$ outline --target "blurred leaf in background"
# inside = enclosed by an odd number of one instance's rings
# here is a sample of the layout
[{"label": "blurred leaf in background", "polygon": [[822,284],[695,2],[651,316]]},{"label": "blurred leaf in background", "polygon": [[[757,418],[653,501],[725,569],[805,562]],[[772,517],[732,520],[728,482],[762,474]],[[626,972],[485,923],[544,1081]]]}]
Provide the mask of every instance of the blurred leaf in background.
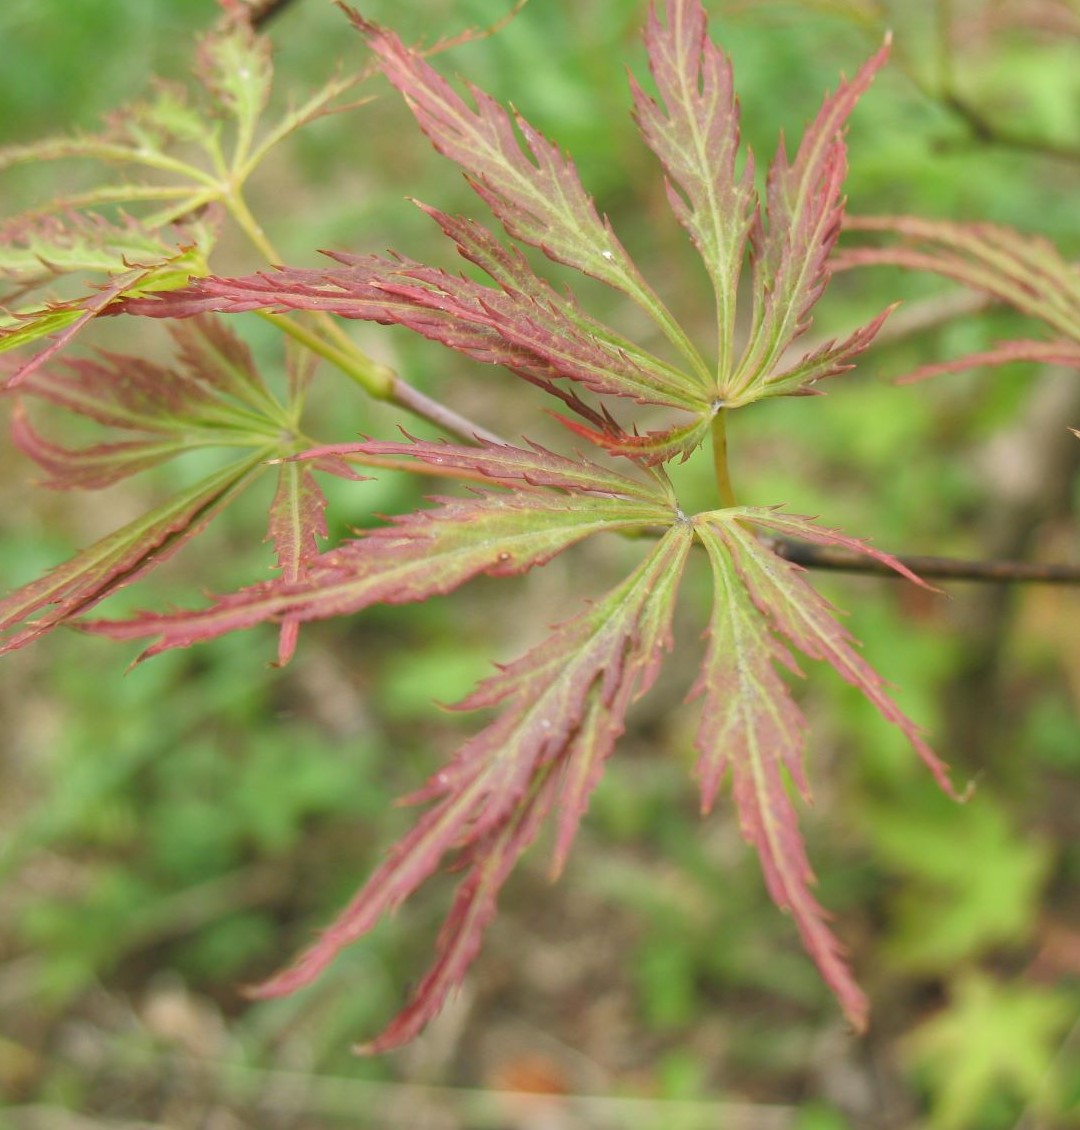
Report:
[{"label": "blurred leaf in background", "polygon": [[1035,927],[1043,887],[1052,860],[1050,846],[1044,841],[1010,828],[1008,809],[987,790],[980,790],[977,802],[943,811],[928,792],[868,808],[862,814],[877,857],[887,869],[903,877],[893,904],[894,919],[887,954],[902,969],[915,972],[944,972],[1001,946],[1027,943]]},{"label": "blurred leaf in background", "polygon": [[[1061,1052],[1072,1052],[1075,1067],[1077,1025],[1069,1025],[1075,1014],[1067,1000],[1043,988],[1004,985],[982,974],[969,973],[956,982],[955,999],[945,1011],[916,1027],[907,1040],[907,1049],[913,1061],[921,1068],[937,1101],[929,1124],[937,1130],[959,1130],[971,1126],[1015,1126],[1017,1118],[1048,1119],[1069,1114],[1063,1099],[1060,1073],[1071,1065]],[[1073,1115],[1080,1112],[1080,1107],[1069,1101]]]}]

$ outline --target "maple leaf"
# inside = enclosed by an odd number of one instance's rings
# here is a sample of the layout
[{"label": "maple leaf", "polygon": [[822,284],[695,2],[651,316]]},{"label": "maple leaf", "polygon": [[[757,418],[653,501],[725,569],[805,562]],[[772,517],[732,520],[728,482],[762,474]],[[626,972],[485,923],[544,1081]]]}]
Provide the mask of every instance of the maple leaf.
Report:
[{"label": "maple leaf", "polygon": [[772,511],[741,508],[696,515],[693,525],[710,558],[715,584],[708,653],[692,694],[705,698],[696,744],[704,810],[710,810],[723,777],[730,771],[744,837],[757,849],[771,897],[781,908],[790,911],[806,947],[855,1028],[866,1026],[867,1002],[843,959],[843,950],[827,925],[827,915],[808,889],[814,877],[799,833],[796,812],[786,790],[785,774],[806,801],[810,790],[801,761],[804,720],[776,669],[778,664],[800,675],[792,655],[777,638],[777,633],[809,658],[826,661],[903,732],[943,787],[952,794],[945,767],[885,692],[882,680],[853,648],[852,641],[827,604],[803,578],[801,568],[777,556],[746,529],[748,523],[820,543],[859,549],[911,578],[900,562],[860,542],[796,517]]},{"label": "maple leaf", "polygon": [[646,33],[650,67],[664,106],[649,97],[631,76],[636,121],[643,137],[661,161],[668,175],[667,193],[674,215],[688,232],[703,260],[713,286],[717,306],[718,372],[728,373],[735,339],[735,300],[747,243],[757,206],[752,157],[748,155],[741,177],[735,173],[739,146],[739,110],[734,95],[730,60],[708,39],[706,11],[700,4],[668,5],[666,27],[660,22],[655,4],[650,8]]},{"label": "maple leaf", "polygon": [[[296,583],[305,575],[308,567],[318,554],[318,538],[327,536],[325,513],[327,501],[310,468],[290,461],[280,464],[277,489],[271,507],[267,538],[273,542],[282,580],[286,583]],[[277,665],[284,666],[295,651],[300,622],[297,618],[285,618],[280,631]]]},{"label": "maple leaf", "polygon": [[936,1098],[934,1124],[942,1130],[959,1130],[978,1123],[990,1100],[1011,1094],[1021,1098],[1027,1110],[1045,1112],[1046,1120],[1075,1111],[1075,1102],[1069,1102],[1063,1049],[1069,1043],[1069,1026],[1076,1016],[1067,998],[1052,988],[1025,984],[1004,984],[971,969],[962,973],[952,988],[950,1006],[921,1023],[906,1040],[905,1055],[921,1067]]},{"label": "maple leaf", "polygon": [[889,54],[889,41],[865,63],[850,83],[845,83],[825,102],[803,137],[794,161],[789,164],[782,141],[767,176],[765,225],[759,210],[751,233],[754,244],[754,309],[748,344],[721,394],[729,408],[767,396],[806,392],[820,379],[846,371],[852,358],[867,346],[890,311],[886,310],[839,343],[830,342],[786,370],[776,371],[786,350],[811,326],[810,312],[826,286],[829,274],[826,264],[838,236],[843,213],[842,181],[846,172],[846,152],[842,132],[847,116]]},{"label": "maple leaf", "polygon": [[[26,373],[18,385],[20,403],[12,434],[22,450],[52,475],[45,485],[61,489],[102,487],[196,447],[253,447],[272,450],[291,421],[264,385],[245,346],[218,319],[204,317],[172,329],[179,363],[171,368],[137,357],[102,352],[97,359],[80,359]],[[73,450],[43,440],[26,418],[25,397],[39,398],[106,427],[139,435],[139,439]]]},{"label": "maple leaf", "polygon": [[[160,317],[185,317],[204,310],[312,310],[406,327],[482,362],[501,365],[559,397],[587,424],[569,423],[574,432],[614,454],[653,464],[688,455],[707,439],[717,413],[770,396],[807,394],[820,379],[845,371],[878,330],[888,310],[840,342],[829,342],[790,365],[780,359],[810,325],[810,312],[829,279],[826,264],[840,227],[845,167],[844,122],[888,54],[887,44],[823,105],[790,164],[782,145],[768,175],[764,223],[750,159],[737,174],[738,109],[731,90],[730,63],[708,37],[701,0],[669,0],[652,6],[644,38],[662,106],[632,83],[635,119],[668,175],[671,206],[703,258],[716,295],[718,354],[711,367],[634,264],[584,188],[571,160],[519,115],[512,115],[471,84],[472,106],[421,55],[389,31],[345,8],[436,148],[457,163],[510,236],[538,248],[550,258],[619,289],[643,309],[677,349],[679,365],[666,362],[591,316],[536,275],[519,252],[504,246],[478,223],[422,205],[467,259],[483,270],[494,286],[398,257],[334,255],[342,268],[289,269],[238,279],[206,278],[179,292],[125,301],[126,311]],[[617,423],[608,407],[595,408],[562,381],[593,395],[621,397],[690,413],[690,419],[641,436]],[[748,239],[754,268],[754,308],[749,341],[740,356],[734,348],[736,300]]]},{"label": "maple leaf", "polygon": [[[475,110],[417,52],[406,47],[397,35],[367,20],[346,6],[341,5],[377,56],[384,73],[406,99],[419,124],[437,149],[465,171],[474,190],[483,198],[510,235],[542,250],[549,258],[579,270],[619,290],[646,309],[696,371],[699,378],[707,378],[707,370],[695,347],[642,275],[583,186],[572,161],[518,114],[510,115],[483,91],[469,83]],[[515,125],[529,150],[524,152],[515,133]]]},{"label": "maple leaf", "polygon": [[[693,537],[705,545],[716,584],[708,653],[692,693],[705,699],[697,740],[704,810],[711,808],[723,777],[730,772],[743,833],[759,853],[769,892],[780,907],[791,912],[805,944],[854,1026],[865,1027],[867,1006],[810,887],[813,880],[784,775],[809,797],[802,764],[803,720],[776,668],[797,669],[781,638],[808,657],[827,662],[903,732],[942,786],[955,796],[944,766],[892,700],[823,599],[803,580],[801,568],[779,557],[749,529],[863,551],[914,581],[904,565],[858,540],[773,509],[735,508],[683,518],[658,489],[650,503],[647,484],[611,477],[588,483],[589,464],[536,449],[466,448],[440,443],[368,443],[307,452],[313,458],[332,453],[376,464],[394,455],[480,472],[505,485],[525,479],[527,493],[442,501],[439,509],[405,517],[308,561],[302,583],[270,582],[222,598],[211,609],[88,623],[87,629],[119,639],[159,637],[147,655],[273,619],[286,624],[444,593],[473,576],[519,574],[597,531],[667,529],[645,566],[586,613],[557,628],[548,640],[489,680],[460,705],[466,710],[511,704],[412,799],[438,802],[398,845],[347,911],[295,965],[260,990],[270,995],[292,991],[318,974],[343,946],[361,936],[433,873],[445,852],[459,848],[468,873],[439,939],[440,958],[400,1017],[367,1050],[383,1050],[412,1037],[435,1012],[477,952],[480,933],[494,912],[495,894],[551,804],[551,765],[537,734],[569,757],[559,793],[555,871],[561,868],[582,811],[618,732],[632,691],[588,697],[599,670],[616,680],[620,668],[610,652],[597,657],[598,640],[634,639],[645,613],[623,614],[627,591],[638,591],[644,574],[653,593],[663,592],[663,627],[649,634],[664,640],[683,559]],[[678,546],[678,567],[661,572],[661,561]],[[643,685],[651,684],[658,652],[652,648]],[[562,505],[549,496],[552,486],[568,493]]]},{"label": "maple leaf", "polygon": [[[399,516],[309,560],[298,580],[263,582],[222,597],[209,609],[156,615],[147,614],[124,621],[96,621],[83,626],[117,640],[161,636],[143,656],[203,641],[267,621],[321,619],[351,614],[378,602],[406,603],[448,593],[476,575],[508,576],[541,564],[593,533],[662,529],[671,523],[672,503],[658,489],[650,500],[604,496],[593,489],[580,491],[573,486],[574,474],[562,478],[565,494],[537,491],[482,495],[467,499],[437,498],[437,508]],[[628,486],[640,495],[641,485],[627,479]],[[531,453],[525,453],[528,465],[536,465]]]},{"label": "maple leaf", "polygon": [[[555,381],[576,381],[592,392],[702,412],[709,410],[701,389],[688,388],[686,379],[676,370],[588,319],[537,277],[526,278],[527,266],[518,255],[513,283],[508,272],[500,275],[500,290],[407,259],[336,254],[347,266],[340,270],[285,269],[240,280],[207,279],[172,295],[156,295],[123,303],[127,312],[162,317],[184,317],[206,310],[237,312],[259,309],[315,311],[403,326],[484,363],[502,366],[563,399],[572,410],[598,424],[604,421],[574,394],[562,394]],[[457,220],[456,230],[462,234],[469,226],[476,237],[476,226]]]},{"label": "maple leaf", "polygon": [[[203,479],[160,506],[90,546],[43,577],[12,592],[0,602],[0,632],[12,632],[0,641],[0,654],[25,646],[60,624],[68,622],[167,559],[195,535],[256,477],[267,454],[260,452]],[[28,617],[46,608],[50,610],[27,623]]]},{"label": "maple leaf", "polygon": [[299,453],[295,459],[320,460],[330,456],[369,466],[389,466],[409,470],[408,465],[386,457],[403,456],[443,473],[475,472],[482,480],[516,488],[553,488],[573,493],[596,494],[653,504],[663,502],[675,510],[676,500],[669,482],[661,473],[651,474],[644,480],[633,478],[580,456],[572,458],[552,452],[537,444],[525,448],[493,444],[466,446],[443,441],[421,441],[409,437],[407,443],[367,440],[361,443],[329,445]]},{"label": "maple leaf", "polygon": [[[63,217],[37,216],[8,221],[0,229],[0,282],[6,280],[12,289],[0,294],[0,352],[30,345],[56,334],[52,343],[19,368],[4,385],[11,390],[61,350],[121,295],[136,295],[147,289],[155,291],[185,285],[193,273],[205,272],[204,259],[212,228],[195,222],[171,228],[174,242],[170,244],[167,231],[159,234],[146,231],[128,217],[119,223],[95,215],[72,213]],[[86,274],[106,276],[107,281],[95,284],[78,299],[23,299],[41,287],[63,278],[81,277]]]},{"label": "maple leaf", "polygon": [[875,247],[859,246],[842,248],[834,260],[838,270],[862,266],[887,265],[934,273],[982,292],[1047,325],[1058,337],[1053,340],[1008,340],[990,349],[947,361],[921,366],[904,377],[904,384],[945,373],[1022,361],[1059,364],[1080,368],[1080,267],[1066,260],[1047,239],[989,223],[965,224],[904,216],[886,217],[850,217],[845,223],[846,229],[899,236],[897,243]]}]

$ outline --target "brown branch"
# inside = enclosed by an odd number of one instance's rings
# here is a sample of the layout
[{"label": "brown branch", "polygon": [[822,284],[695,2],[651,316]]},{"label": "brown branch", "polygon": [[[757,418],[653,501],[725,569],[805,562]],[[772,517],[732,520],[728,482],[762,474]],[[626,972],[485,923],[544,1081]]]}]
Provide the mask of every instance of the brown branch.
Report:
[{"label": "brown branch", "polygon": [[430,421],[470,443],[483,443],[505,445],[507,440],[458,413],[446,405],[429,397],[401,378],[394,375],[389,401]]},{"label": "brown branch", "polygon": [[[921,555],[896,555],[902,564],[920,577],[959,581],[1008,583],[1080,584],[1080,565],[1054,564],[998,560],[980,561]],[[827,547],[795,540],[769,538],[769,545],[779,556],[803,567],[831,571],[862,573],[898,578],[898,574],[883,563],[858,552],[836,547]]]}]

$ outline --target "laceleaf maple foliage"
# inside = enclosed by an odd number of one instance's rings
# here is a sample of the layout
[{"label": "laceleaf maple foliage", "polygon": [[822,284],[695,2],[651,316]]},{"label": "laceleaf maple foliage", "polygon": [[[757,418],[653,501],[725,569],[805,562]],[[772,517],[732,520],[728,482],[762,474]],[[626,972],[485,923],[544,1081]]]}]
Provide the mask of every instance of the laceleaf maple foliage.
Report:
[{"label": "laceleaf maple foliage", "polygon": [[[632,702],[651,687],[667,649],[681,575],[693,547],[703,548],[715,581],[707,653],[690,695],[701,699],[697,769],[705,811],[729,777],[744,836],[758,850],[770,895],[793,919],[808,950],[855,1028],[866,1026],[867,1005],[817,900],[790,790],[810,796],[802,761],[805,724],[779,668],[798,673],[793,652],[828,663],[906,735],[944,788],[950,788],[943,765],[897,706],[827,604],[770,544],[778,534],[858,550],[918,582],[901,563],[863,542],[777,508],[739,506],[725,472],[727,413],[766,397],[814,393],[817,381],[848,369],[879,327],[885,312],[846,338],[789,360],[828,281],[828,261],[843,217],[844,122],[887,55],[887,44],[822,104],[792,159],[781,144],[759,197],[749,156],[740,171],[738,114],[729,60],[709,38],[701,0],[669,0],[651,7],[644,36],[657,97],[633,83],[634,117],[667,176],[671,209],[701,255],[716,298],[716,349],[696,345],[637,267],[586,191],[571,159],[527,123],[472,86],[467,99],[395,33],[347,12],[434,146],[459,165],[509,237],[617,290],[649,316],[677,359],[669,362],[603,323],[536,273],[520,251],[471,218],[426,211],[490,284],[394,256],[338,254],[327,268],[285,269],[241,278],[207,277],[179,290],[113,303],[129,313],[177,319],[199,316],[204,334],[218,334],[211,315],[249,310],[315,312],[403,326],[486,364],[497,365],[557,397],[572,435],[598,449],[591,458],[476,436],[476,443],[369,440],[301,450],[293,419],[271,526],[282,575],[219,598],[209,608],[80,623],[115,639],[154,638],[147,654],[190,645],[266,621],[281,624],[280,661],[289,658],[302,622],[444,595],[474,577],[519,575],[599,533],[630,535],[643,545],[640,562],[629,576],[560,624],[537,646],[481,683],[458,707],[497,712],[410,800],[428,806],[340,916],[294,964],[255,991],[264,997],[290,992],[317,976],[343,947],[359,939],[448,861],[461,879],[430,970],[399,1015],[364,1050],[383,1051],[413,1037],[435,1014],[475,957],[502,884],[546,817],[556,822],[553,872],[558,872]],[[313,548],[322,510],[308,467],[401,468],[465,483],[468,494],[434,498],[432,507],[394,517],[320,553]],[[712,437],[720,508],[685,513],[663,466],[689,456]],[[28,611],[58,600],[50,625],[85,609],[99,591],[16,592],[0,609],[15,626]],[[642,435],[622,420],[640,405],[660,406],[678,416],[669,427]],[[740,346],[735,332],[740,279],[749,258],[750,331]],[[28,452],[47,466],[51,450],[28,439]],[[125,451],[134,463],[158,454],[153,446]]]}]

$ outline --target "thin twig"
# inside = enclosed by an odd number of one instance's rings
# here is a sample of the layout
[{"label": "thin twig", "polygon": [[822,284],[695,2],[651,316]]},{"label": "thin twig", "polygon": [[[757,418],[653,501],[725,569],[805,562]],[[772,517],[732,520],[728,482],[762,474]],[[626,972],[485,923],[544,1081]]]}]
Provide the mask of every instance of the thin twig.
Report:
[{"label": "thin twig", "polygon": [[[1080,565],[1054,564],[998,560],[980,561],[921,555],[897,555],[897,560],[920,577],[975,582],[1010,583],[1080,584]],[[784,538],[769,539],[770,547],[782,558],[804,567],[823,570],[871,574],[897,578],[898,574],[882,562],[858,552],[838,547],[827,547]]]},{"label": "thin twig", "polygon": [[389,401],[425,418],[470,443],[490,443],[504,445],[508,442],[496,434],[463,416],[447,406],[430,398],[403,379],[395,375],[392,381]]}]

